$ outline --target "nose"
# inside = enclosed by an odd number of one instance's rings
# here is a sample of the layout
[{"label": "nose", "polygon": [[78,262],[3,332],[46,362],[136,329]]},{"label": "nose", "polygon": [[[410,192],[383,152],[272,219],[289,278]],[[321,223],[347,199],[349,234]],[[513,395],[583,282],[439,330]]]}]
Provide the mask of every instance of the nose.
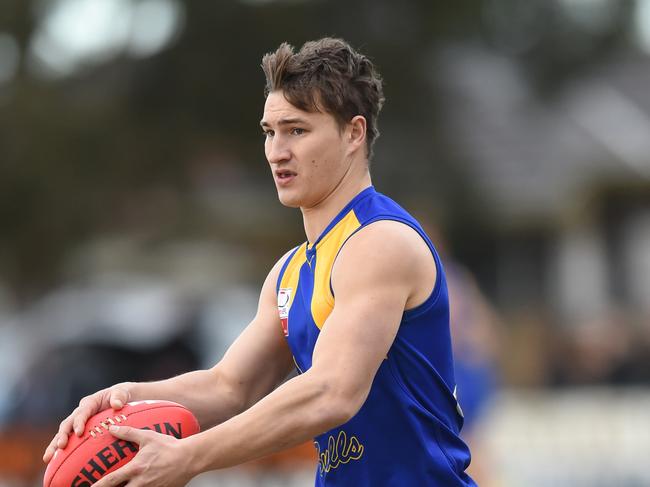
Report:
[{"label": "nose", "polygon": [[277,135],[273,137],[267,138],[265,145],[266,156],[269,163],[274,164],[278,164],[289,161],[291,158],[291,153],[288,146],[281,136]]}]

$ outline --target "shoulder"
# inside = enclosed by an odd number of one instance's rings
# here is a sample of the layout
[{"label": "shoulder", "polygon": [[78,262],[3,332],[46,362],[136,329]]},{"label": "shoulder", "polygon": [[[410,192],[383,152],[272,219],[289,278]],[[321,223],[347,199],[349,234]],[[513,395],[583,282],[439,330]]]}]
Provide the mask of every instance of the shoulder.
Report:
[{"label": "shoulder", "polygon": [[301,244],[295,247],[294,247],[288,251],[278,260],[276,262],[271,270],[271,272],[278,274],[285,265],[289,260],[304,244]]},{"label": "shoulder", "polygon": [[412,227],[402,222],[391,220],[379,220],[365,226],[351,236],[342,248],[332,270],[333,286],[336,280],[348,280],[352,276],[361,278],[365,277],[368,281],[385,280],[397,283],[402,282],[408,286],[415,282],[420,282],[418,275],[429,281],[433,272],[435,278],[435,263],[430,248],[419,233]]},{"label": "shoulder", "polygon": [[378,220],[363,227],[350,237],[341,250],[341,254],[364,256],[373,256],[381,261],[398,257],[400,261],[405,265],[416,263],[423,258],[430,260],[432,255],[428,245],[416,230],[403,222],[392,220]]},{"label": "shoulder", "polygon": [[275,295],[276,293],[276,285],[279,278],[282,270],[285,265],[291,257],[300,246],[300,245],[291,249],[284,254],[273,266],[269,272],[264,282],[263,291]]}]

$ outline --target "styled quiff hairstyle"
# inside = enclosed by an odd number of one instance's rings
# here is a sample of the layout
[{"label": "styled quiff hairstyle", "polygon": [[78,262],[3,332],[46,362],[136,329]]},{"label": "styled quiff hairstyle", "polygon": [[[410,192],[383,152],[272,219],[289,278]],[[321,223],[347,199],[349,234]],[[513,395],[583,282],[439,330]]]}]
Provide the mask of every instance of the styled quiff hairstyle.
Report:
[{"label": "styled quiff hairstyle", "polygon": [[262,59],[262,68],[266,77],[265,96],[274,91],[282,91],[286,100],[299,109],[310,112],[323,111],[333,115],[341,130],[356,115],[362,115],[366,121],[366,139],[368,160],[372,158],[374,142],[379,135],[377,120],[384,101],[382,79],[370,60],[365,56],[357,52],[345,41],[335,38],[324,38],[305,43],[297,53],[289,43],[282,43],[275,52],[266,54]]}]

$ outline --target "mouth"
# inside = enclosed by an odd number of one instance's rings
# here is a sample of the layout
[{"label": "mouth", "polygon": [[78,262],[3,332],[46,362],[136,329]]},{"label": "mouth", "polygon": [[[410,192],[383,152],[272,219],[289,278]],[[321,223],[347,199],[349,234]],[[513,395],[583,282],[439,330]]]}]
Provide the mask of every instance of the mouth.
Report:
[{"label": "mouth", "polygon": [[282,185],[287,184],[297,176],[296,172],[286,169],[276,169],[274,172],[275,178],[278,184]]}]

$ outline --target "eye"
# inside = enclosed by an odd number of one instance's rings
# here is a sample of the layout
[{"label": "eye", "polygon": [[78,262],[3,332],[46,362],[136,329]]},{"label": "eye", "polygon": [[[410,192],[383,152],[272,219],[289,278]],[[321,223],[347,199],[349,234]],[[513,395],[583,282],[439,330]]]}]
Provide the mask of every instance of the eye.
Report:
[{"label": "eye", "polygon": [[306,133],[306,129],[296,127],[292,129],[290,133],[293,135],[301,135],[305,133]]},{"label": "eye", "polygon": [[263,130],[263,135],[265,138],[269,138],[273,136],[274,135],[274,131],[270,130]]}]

